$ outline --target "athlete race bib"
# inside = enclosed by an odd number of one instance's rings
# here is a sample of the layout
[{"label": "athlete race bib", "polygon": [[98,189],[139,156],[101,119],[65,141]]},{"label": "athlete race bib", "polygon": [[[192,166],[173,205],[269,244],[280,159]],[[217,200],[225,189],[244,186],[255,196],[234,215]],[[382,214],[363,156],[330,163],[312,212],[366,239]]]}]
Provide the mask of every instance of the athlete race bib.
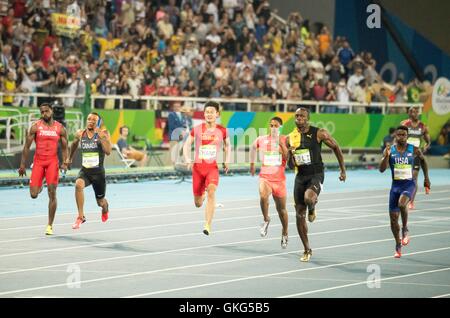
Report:
[{"label": "athlete race bib", "polygon": [[95,168],[99,167],[99,154],[96,152],[92,153],[83,153],[82,158],[82,166],[85,168]]},{"label": "athlete race bib", "polygon": [[300,149],[295,151],[294,156],[295,162],[297,166],[308,165],[312,164],[311,163],[311,157],[309,149]]},{"label": "athlete race bib", "polygon": [[408,164],[394,164],[394,180],[411,180],[412,178],[412,165]]},{"label": "athlete race bib", "polygon": [[214,160],[216,159],[217,151],[216,145],[201,145],[199,149],[199,159],[204,160]]},{"label": "athlete race bib", "polygon": [[266,166],[281,166],[282,162],[282,157],[280,153],[278,152],[269,152],[269,151],[264,153],[263,165]]},{"label": "athlete race bib", "polygon": [[420,138],[416,138],[410,137],[412,138],[408,138],[407,143],[413,145],[415,147],[419,148],[421,143],[421,142]]}]

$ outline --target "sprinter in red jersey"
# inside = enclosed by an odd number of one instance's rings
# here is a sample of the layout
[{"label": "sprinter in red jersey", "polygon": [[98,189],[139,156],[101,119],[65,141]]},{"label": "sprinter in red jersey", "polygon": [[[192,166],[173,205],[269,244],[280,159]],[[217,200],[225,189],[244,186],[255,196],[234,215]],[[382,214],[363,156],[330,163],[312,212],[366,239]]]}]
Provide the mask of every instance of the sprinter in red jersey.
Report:
[{"label": "sprinter in red jersey", "polygon": [[63,159],[62,170],[67,170],[67,165],[63,162],[66,162],[68,157],[68,149],[67,134],[65,128],[58,122],[53,119],[53,110],[51,104],[45,103],[40,106],[41,119],[34,123],[31,127],[26,139],[22,154],[19,171],[19,176],[27,175],[25,166],[28,159],[31,145],[34,139],[36,146],[32,171],[30,179],[30,192],[31,198],[36,199],[42,190],[44,176],[45,177],[48,189],[49,201],[49,214],[48,223],[45,235],[52,235],[54,231],[52,227],[57,207],[56,189],[58,184],[59,174],[58,147],[59,139],[61,142]]},{"label": "sprinter in red jersey", "polygon": [[[225,173],[228,173],[228,164],[230,157],[230,142],[226,128],[215,123],[220,115],[220,104],[210,101],[204,105],[204,111],[205,123],[204,123],[193,128],[184,146],[183,153],[189,170],[192,169],[194,199],[196,207],[200,208],[203,204],[205,197],[205,190],[208,195],[205,214],[205,224],[203,232],[205,235],[209,235],[211,231],[211,224],[216,205],[215,196],[219,181],[219,172],[217,162],[220,145],[223,145],[224,159],[223,166]],[[191,146],[195,141],[195,158],[193,163],[191,159]]]},{"label": "sprinter in red jersey", "polygon": [[[419,119],[419,109],[415,107],[411,107],[408,112],[409,118],[401,122],[401,126],[406,126],[408,129],[408,138],[407,143],[412,145],[417,148],[421,149],[424,155],[429,149],[431,145],[431,139],[429,133],[428,127]],[[409,210],[415,209],[414,202],[418,187],[418,177],[420,170],[420,159],[416,156],[414,160],[413,169],[413,177],[415,184],[415,189],[413,193],[412,197],[409,203]],[[426,187],[426,194],[429,194],[429,189]],[[422,138],[425,142],[425,144],[422,143]]]},{"label": "sprinter in red jersey", "polygon": [[271,220],[269,216],[269,198],[272,194],[275,204],[282,226],[281,247],[286,250],[288,242],[288,215],[286,207],[287,194],[285,170],[288,154],[288,150],[286,146],[286,141],[287,137],[281,135],[281,129],[283,122],[280,117],[275,117],[270,120],[270,134],[258,137],[252,145],[250,153],[250,172],[253,177],[256,172],[255,162],[257,157],[257,150],[259,149],[262,164],[260,172],[259,192],[260,194],[260,205],[264,220],[260,229],[260,233],[262,237],[267,237],[268,227]]}]

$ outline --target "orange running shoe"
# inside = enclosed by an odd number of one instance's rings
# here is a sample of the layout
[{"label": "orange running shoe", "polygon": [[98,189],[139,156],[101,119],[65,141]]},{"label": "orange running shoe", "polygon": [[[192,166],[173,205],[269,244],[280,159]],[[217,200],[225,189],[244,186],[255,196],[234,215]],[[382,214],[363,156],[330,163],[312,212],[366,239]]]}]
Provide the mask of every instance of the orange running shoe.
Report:
[{"label": "orange running shoe", "polygon": [[80,228],[80,225],[86,222],[86,219],[83,215],[83,218],[77,217],[77,218],[75,222],[72,226],[72,230],[73,229],[75,230]]},{"label": "orange running shoe", "polygon": [[405,246],[409,244],[410,240],[409,234],[409,230],[407,229],[403,229],[402,232],[402,238],[401,242],[403,246]]},{"label": "orange running shoe", "polygon": [[398,244],[396,247],[396,251],[394,255],[395,258],[401,258],[402,255],[401,250],[401,244]]},{"label": "orange running shoe", "polygon": [[102,218],[102,222],[106,222],[107,221],[109,216],[109,212],[104,212],[106,213],[102,213],[102,217],[100,218]]}]

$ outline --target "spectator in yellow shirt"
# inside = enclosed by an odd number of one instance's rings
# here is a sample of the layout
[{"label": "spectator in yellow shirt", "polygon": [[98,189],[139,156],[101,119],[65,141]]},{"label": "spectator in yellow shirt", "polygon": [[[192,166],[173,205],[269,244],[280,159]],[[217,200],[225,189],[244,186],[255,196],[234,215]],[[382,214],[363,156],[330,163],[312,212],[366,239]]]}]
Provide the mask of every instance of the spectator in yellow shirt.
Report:
[{"label": "spectator in yellow shirt", "polygon": [[[4,86],[2,91],[6,93],[4,94],[11,93],[15,93],[16,91],[16,83],[13,72],[9,71],[6,78],[3,83],[3,87]],[[14,96],[9,95],[5,95],[3,98],[3,105],[6,106],[13,106],[14,98]]]},{"label": "spectator in yellow shirt", "polygon": [[109,32],[107,36],[107,38],[97,38],[98,43],[99,43],[101,48],[100,53],[100,57],[102,60],[105,56],[105,52],[107,51],[111,51],[122,42],[122,39],[118,38],[114,39],[112,35],[113,34]]}]

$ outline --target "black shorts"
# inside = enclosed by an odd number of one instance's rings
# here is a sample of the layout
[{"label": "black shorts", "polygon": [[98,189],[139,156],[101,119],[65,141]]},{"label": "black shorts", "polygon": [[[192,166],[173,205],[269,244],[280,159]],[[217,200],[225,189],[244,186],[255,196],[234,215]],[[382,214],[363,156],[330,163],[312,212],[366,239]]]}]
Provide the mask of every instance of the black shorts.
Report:
[{"label": "black shorts", "polygon": [[106,189],[106,181],[105,172],[93,173],[91,173],[87,171],[82,169],[82,171],[81,169],[77,178],[80,179],[84,180],[86,188],[92,184],[95,193],[96,199],[102,199],[105,197]]},{"label": "black shorts", "polygon": [[301,205],[305,206],[304,196],[306,191],[310,189],[318,195],[320,194],[323,182],[324,182],[324,174],[322,173],[320,174],[315,174],[307,176],[303,176],[299,174],[296,175],[294,189],[294,199],[296,205]]},{"label": "black shorts", "polygon": [[417,156],[414,157],[413,170],[418,171],[420,171],[421,164],[420,163],[421,161],[419,157]]}]

